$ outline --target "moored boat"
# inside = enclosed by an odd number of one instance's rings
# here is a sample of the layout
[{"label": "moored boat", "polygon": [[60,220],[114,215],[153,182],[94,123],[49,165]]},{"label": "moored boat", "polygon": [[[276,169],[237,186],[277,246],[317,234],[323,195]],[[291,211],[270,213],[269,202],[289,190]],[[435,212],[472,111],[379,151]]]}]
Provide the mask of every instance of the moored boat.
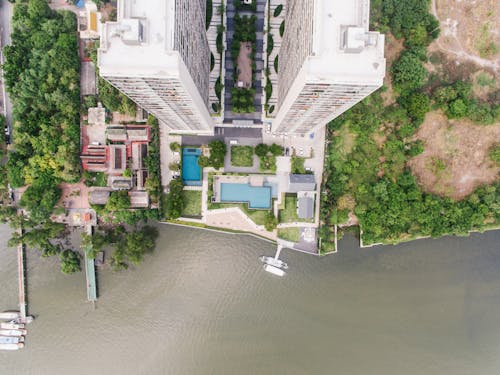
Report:
[{"label": "moored boat", "polygon": [[17,311],[5,311],[0,313],[0,320],[6,320],[19,319],[20,317],[20,313]]},{"label": "moored boat", "polygon": [[27,331],[24,329],[0,329],[0,335],[3,336],[21,336],[26,335]]},{"label": "moored boat", "polygon": [[15,344],[19,343],[24,342],[24,337],[22,336],[18,337],[0,336],[0,344]]},{"label": "moored boat", "polygon": [[285,272],[281,269],[271,265],[267,264],[265,265],[264,266],[264,270],[278,276],[284,276]]},{"label": "moored boat", "polygon": [[264,263],[271,265],[275,267],[284,269],[288,269],[288,264],[283,261],[279,259],[273,257],[265,256],[261,256],[259,259]]},{"label": "moored boat", "polygon": [[24,348],[24,343],[10,344],[1,344],[0,342],[0,350],[17,350],[23,348]]},{"label": "moored boat", "polygon": [[0,324],[0,328],[3,329],[22,329],[26,326],[22,323],[5,322],[1,322]]}]

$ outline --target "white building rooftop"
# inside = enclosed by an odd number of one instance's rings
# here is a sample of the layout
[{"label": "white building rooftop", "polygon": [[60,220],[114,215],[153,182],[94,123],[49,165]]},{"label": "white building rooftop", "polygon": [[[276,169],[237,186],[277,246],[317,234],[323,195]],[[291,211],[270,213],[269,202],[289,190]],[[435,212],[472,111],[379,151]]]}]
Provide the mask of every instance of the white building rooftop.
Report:
[{"label": "white building rooftop", "polygon": [[177,52],[173,50],[174,43],[175,15],[175,0],[124,1],[118,1],[117,22],[107,22],[102,26],[101,44],[99,52],[99,67],[102,74],[125,75],[129,72],[133,71],[135,75],[158,76],[178,75],[179,56]]},{"label": "white building rooftop", "polygon": [[384,35],[369,31],[370,0],[316,0],[314,14],[313,52],[306,63],[308,80],[324,81],[330,83],[340,83],[381,84],[385,75],[384,40]]}]

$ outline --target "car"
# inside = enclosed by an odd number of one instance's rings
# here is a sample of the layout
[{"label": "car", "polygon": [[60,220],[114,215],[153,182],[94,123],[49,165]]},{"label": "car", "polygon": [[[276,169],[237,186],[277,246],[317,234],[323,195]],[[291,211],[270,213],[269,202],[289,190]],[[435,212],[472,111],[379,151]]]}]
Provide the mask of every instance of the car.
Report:
[{"label": "car", "polygon": [[289,156],[290,152],[290,150],[287,146],[285,149],[285,156]]},{"label": "car", "polygon": [[266,133],[271,133],[272,124],[271,123],[267,123],[269,124],[266,124]]}]

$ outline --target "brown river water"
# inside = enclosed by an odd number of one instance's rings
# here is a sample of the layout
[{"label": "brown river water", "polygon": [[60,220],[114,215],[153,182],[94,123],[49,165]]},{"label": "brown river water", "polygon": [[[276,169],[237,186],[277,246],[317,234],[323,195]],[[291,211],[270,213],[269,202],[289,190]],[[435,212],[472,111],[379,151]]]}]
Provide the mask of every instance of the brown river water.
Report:
[{"label": "brown river water", "polygon": [[[199,374],[282,374],[411,375],[415,374],[500,375],[500,231],[472,235],[467,238],[445,238],[437,240],[422,240],[401,245],[360,249],[352,235],[342,240],[339,254],[320,258],[284,250],[281,257],[290,267],[285,277],[278,278],[263,271],[259,256],[275,254],[273,244],[247,236],[215,233],[192,229],[159,225],[160,235],[157,248],[141,265],[119,274],[106,269],[98,272],[99,298],[95,309],[86,300],[84,272],[69,277],[59,272],[57,259],[40,259],[36,252],[29,251],[27,261],[29,312],[37,318],[28,328],[25,348],[16,352],[0,352],[0,374],[80,375]],[[17,275],[15,251],[4,246],[10,234],[7,226],[0,226],[0,310],[17,308]]]}]

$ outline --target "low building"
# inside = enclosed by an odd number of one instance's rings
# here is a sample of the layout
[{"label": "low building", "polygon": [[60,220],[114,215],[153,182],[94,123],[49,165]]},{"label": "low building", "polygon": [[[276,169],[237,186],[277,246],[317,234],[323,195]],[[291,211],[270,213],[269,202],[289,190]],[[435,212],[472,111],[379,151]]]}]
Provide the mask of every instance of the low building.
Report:
[{"label": "low building", "polygon": [[105,205],[109,199],[110,195],[110,189],[106,188],[91,188],[89,192],[89,202],[90,204],[101,205]]},{"label": "low building", "polygon": [[97,5],[92,1],[85,1],[85,11],[80,12],[80,39],[99,39],[100,35],[101,28],[102,22],[102,16],[100,12],[98,12]]},{"label": "low building", "polygon": [[315,192],[307,191],[302,191],[297,193],[297,212],[299,219],[310,219],[314,218],[314,214]]},{"label": "low building", "polygon": [[316,187],[316,183],[315,178],[313,174],[290,174],[289,176],[288,187],[286,192],[293,193],[297,193],[303,191],[315,191]]}]

